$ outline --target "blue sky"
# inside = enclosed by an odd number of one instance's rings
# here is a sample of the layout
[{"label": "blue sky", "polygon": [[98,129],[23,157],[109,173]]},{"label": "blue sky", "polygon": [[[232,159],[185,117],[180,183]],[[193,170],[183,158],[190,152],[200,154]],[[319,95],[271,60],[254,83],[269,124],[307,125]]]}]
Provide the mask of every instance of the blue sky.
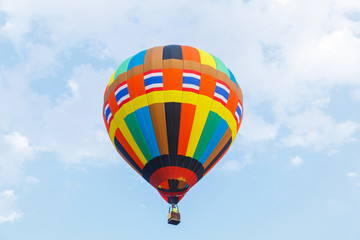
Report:
[{"label": "blue sky", "polygon": [[[164,1],[88,1],[2,0],[0,7],[0,240],[46,239],[167,239],[170,235],[174,239],[294,239],[360,240],[360,130],[360,3],[356,0],[330,0],[210,1]],[[238,136],[228,153],[211,172],[190,191],[180,204],[182,223],[176,227],[166,224],[167,205],[155,190],[140,177],[118,156],[109,139],[101,115],[103,92],[112,73],[124,59],[144,49],[165,44],[189,45],[205,50],[220,58],[234,73],[244,93],[244,117]]]}]

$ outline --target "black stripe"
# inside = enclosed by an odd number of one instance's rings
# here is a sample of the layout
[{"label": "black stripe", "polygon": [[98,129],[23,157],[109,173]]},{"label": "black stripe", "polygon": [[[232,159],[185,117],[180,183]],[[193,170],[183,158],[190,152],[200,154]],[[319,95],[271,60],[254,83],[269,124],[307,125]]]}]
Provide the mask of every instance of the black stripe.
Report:
[{"label": "black stripe", "polygon": [[[143,176],[146,181],[149,181],[150,178],[153,173],[159,169],[163,167],[172,166],[177,166],[185,168],[199,174],[195,174],[199,180],[201,178],[204,171],[204,168],[202,164],[197,160],[186,156],[178,155],[179,156],[173,155],[163,155],[152,159],[144,166],[143,171]],[[192,168],[187,167],[192,165]],[[177,161],[175,160],[178,159]]]},{"label": "black stripe", "polygon": [[[231,136],[229,140],[223,148],[218,154],[207,167],[202,174],[202,175],[217,162],[217,161],[224,153],[230,146],[232,141],[232,137]],[[198,181],[200,180],[199,178]]]},{"label": "black stripe", "polygon": [[120,143],[116,137],[115,136],[114,141],[116,147],[123,155],[129,163],[143,175],[143,170],[141,170],[141,169],[131,157],[123,147]]},{"label": "black stripe", "polygon": [[166,121],[167,133],[168,141],[169,155],[177,155],[178,145],[179,132],[180,124],[181,104],[182,103],[169,102],[165,104],[165,109]]},{"label": "black stripe", "polygon": [[179,201],[179,197],[175,196],[168,196],[168,203],[171,204],[178,204]]},{"label": "black stripe", "polygon": [[183,60],[182,49],[180,45],[166,45],[168,46],[164,46],[163,51],[163,60],[168,59],[176,59]]}]

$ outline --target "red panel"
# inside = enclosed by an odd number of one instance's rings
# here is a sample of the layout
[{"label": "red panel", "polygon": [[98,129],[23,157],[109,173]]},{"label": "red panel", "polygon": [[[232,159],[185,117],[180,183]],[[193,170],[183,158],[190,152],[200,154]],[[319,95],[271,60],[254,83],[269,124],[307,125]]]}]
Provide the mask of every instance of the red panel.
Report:
[{"label": "red panel", "polygon": [[[177,167],[171,166],[172,167],[164,167],[155,171],[150,177],[149,181],[152,186],[157,189],[158,185],[159,185],[164,181],[168,179],[177,179],[181,177],[184,177],[180,174],[181,170],[185,175],[189,176],[190,182],[188,182],[189,186],[190,187],[194,185],[197,181],[197,178],[194,172],[190,170],[181,167]],[[170,171],[170,169],[170,168],[174,168],[175,171]],[[171,172],[172,175],[167,174],[165,173],[170,173]]]}]

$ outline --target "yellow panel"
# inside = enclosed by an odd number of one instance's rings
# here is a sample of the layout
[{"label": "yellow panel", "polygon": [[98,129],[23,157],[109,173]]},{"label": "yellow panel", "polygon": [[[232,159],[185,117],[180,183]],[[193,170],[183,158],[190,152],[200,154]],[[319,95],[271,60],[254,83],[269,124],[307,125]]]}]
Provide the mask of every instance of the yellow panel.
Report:
[{"label": "yellow panel", "polygon": [[164,101],[164,96],[163,91],[153,91],[155,92],[151,92],[147,94],[146,94],[149,106],[150,105],[157,103],[163,103]]},{"label": "yellow panel", "polygon": [[212,99],[207,96],[203,95],[199,95],[198,97],[198,101],[196,107],[193,125],[189,140],[186,156],[193,157],[195,151],[197,146],[207,118],[211,105],[213,101]]},{"label": "yellow panel", "polygon": [[115,70],[111,77],[109,81],[108,87],[109,86],[113,83],[116,71]]},{"label": "yellow panel", "polygon": [[[126,140],[129,144],[132,149],[139,158],[141,162],[145,165],[147,161],[136,143],[121,114],[120,111],[117,111],[114,117],[110,126],[109,133],[109,135],[112,141],[113,141],[117,128],[121,129],[121,131]],[[114,121],[117,124],[113,124]]]},{"label": "yellow panel", "polygon": [[234,141],[237,131],[237,124],[235,119],[231,113],[224,105],[219,102],[215,100],[214,99],[210,110],[216,113],[226,121],[230,128],[232,133],[232,142]]},{"label": "yellow panel", "polygon": [[208,65],[214,68],[214,69],[218,69],[216,67],[216,63],[213,57],[208,53],[200,49],[198,49],[200,55],[201,63],[201,64]]},{"label": "yellow panel", "polygon": [[167,90],[163,92],[164,94],[164,98],[165,102],[181,102],[182,98],[182,91],[178,90]]},{"label": "yellow panel", "polygon": [[131,101],[128,102],[121,106],[121,109],[120,107],[119,112],[121,112],[122,116],[124,116],[124,118],[131,113],[134,112]]},{"label": "yellow panel", "polygon": [[183,94],[182,99],[182,103],[184,103],[196,105],[198,100],[198,94],[191,92],[184,91]]},{"label": "yellow panel", "polygon": [[147,100],[146,95],[142,95],[135,98],[136,99],[131,100],[131,104],[133,108],[133,111],[135,111],[143,107],[148,106],[148,104]]}]

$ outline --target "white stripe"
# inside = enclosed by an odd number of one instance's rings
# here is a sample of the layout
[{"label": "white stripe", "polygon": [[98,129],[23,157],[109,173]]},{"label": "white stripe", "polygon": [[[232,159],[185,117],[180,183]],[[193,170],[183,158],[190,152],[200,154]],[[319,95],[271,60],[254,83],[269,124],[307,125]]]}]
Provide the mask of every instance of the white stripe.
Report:
[{"label": "white stripe", "polygon": [[238,107],[239,107],[241,114],[242,112],[242,108],[240,104],[238,102]]},{"label": "white stripe", "polygon": [[119,106],[124,100],[125,100],[131,97],[129,97],[129,94],[128,94],[124,96],[120,99],[119,100],[117,103],[118,103]]},{"label": "white stripe", "polygon": [[237,119],[238,124],[239,123],[239,119],[240,119],[238,114],[239,113],[235,112],[235,115]]},{"label": "white stripe", "polygon": [[162,72],[152,72],[154,73],[150,73],[146,75],[144,75],[144,80],[150,78],[150,77],[163,76]]},{"label": "white stripe", "polygon": [[117,91],[115,92],[115,96],[116,95],[122,90],[126,88],[127,88],[127,84],[124,84],[124,85],[117,89]]},{"label": "white stripe", "polygon": [[107,119],[107,123],[109,124],[109,121],[112,116],[112,115],[111,111]]},{"label": "white stripe", "polygon": [[223,89],[229,94],[230,92],[230,90],[224,85],[218,82],[216,82],[216,86],[217,86]]},{"label": "white stripe", "polygon": [[163,87],[163,84],[161,83],[155,83],[145,86],[145,90],[146,90],[159,87]]},{"label": "white stripe", "polygon": [[199,86],[193,84],[189,84],[183,83],[183,88],[190,88],[194,89],[199,90]]},{"label": "white stripe", "polygon": [[215,92],[214,96],[221,99],[224,103],[225,101],[225,105],[227,103],[227,99],[222,96],[222,95]]},{"label": "white stripe", "polygon": [[183,75],[185,77],[192,77],[200,80],[200,75],[199,75],[192,73],[188,73],[184,72]]}]

